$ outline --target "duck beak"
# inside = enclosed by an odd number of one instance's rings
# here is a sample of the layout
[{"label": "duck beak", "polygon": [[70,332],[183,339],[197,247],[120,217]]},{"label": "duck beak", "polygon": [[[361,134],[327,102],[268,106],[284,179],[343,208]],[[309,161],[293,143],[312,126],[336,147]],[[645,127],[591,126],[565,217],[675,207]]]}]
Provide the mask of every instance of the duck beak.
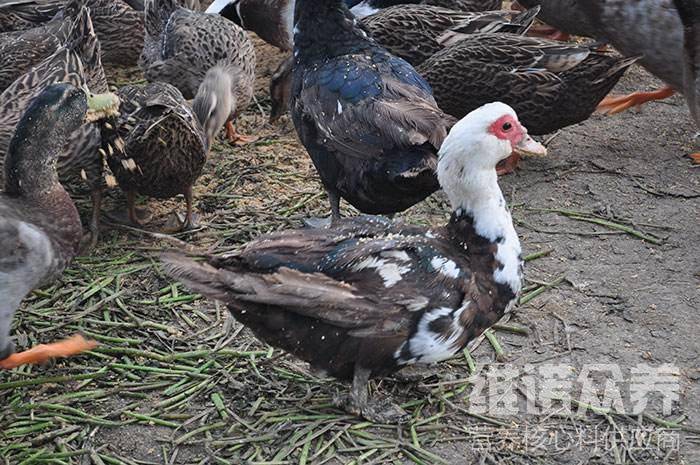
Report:
[{"label": "duck beak", "polygon": [[109,93],[97,94],[89,94],[88,99],[88,109],[86,117],[86,122],[90,123],[104,119],[108,117],[119,115],[119,109],[120,101],[117,95],[107,92]]},{"label": "duck beak", "polygon": [[531,138],[527,133],[514,149],[514,152],[522,156],[546,156],[547,150],[545,146]]}]

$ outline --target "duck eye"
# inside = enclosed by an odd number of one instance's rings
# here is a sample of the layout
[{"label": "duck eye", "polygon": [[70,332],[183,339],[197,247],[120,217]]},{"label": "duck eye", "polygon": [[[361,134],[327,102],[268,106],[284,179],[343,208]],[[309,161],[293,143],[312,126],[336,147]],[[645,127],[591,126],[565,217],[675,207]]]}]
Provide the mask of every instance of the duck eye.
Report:
[{"label": "duck eye", "polygon": [[505,122],[502,126],[503,131],[508,131],[512,128],[512,124],[509,122]]}]

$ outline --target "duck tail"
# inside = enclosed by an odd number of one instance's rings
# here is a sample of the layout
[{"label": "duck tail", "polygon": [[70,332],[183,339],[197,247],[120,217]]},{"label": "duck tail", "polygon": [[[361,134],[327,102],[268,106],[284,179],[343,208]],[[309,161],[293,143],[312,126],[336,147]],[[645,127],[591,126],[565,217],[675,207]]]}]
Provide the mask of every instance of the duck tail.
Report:
[{"label": "duck tail", "polygon": [[163,265],[164,271],[171,276],[184,284],[187,288],[199,293],[211,299],[225,301],[229,293],[230,289],[222,282],[219,270],[204,261],[200,261],[195,258],[186,255],[179,252],[166,252],[161,255],[160,259]]},{"label": "duck tail", "polygon": [[635,56],[623,58],[618,59],[609,69],[593,82],[596,84],[604,83],[612,80],[612,81],[616,83],[623,73],[633,64],[643,57],[641,55]]}]

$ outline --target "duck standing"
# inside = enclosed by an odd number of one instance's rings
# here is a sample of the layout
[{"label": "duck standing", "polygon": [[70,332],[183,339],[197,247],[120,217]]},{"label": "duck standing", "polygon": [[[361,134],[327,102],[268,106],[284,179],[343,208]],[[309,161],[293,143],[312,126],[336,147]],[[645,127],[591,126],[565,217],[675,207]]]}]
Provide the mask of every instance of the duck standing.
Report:
[{"label": "duck standing", "polygon": [[354,382],[345,408],[376,422],[396,421],[403,413],[397,407],[385,409],[367,399],[368,378],[387,375],[409,364],[439,362],[460,353],[469,341],[499,320],[514,304],[521,288],[522,260],[519,240],[498,184],[495,166],[517,147],[542,153],[545,148],[531,139],[510,106],[494,102],[472,112],[454,126],[441,146],[437,172],[454,212],[447,226],[429,229],[390,221],[381,217],[363,216],[339,220],[329,229],[292,230],[264,236],[248,244],[240,253],[219,258],[207,257],[203,263],[175,253],[163,256],[167,272],[195,291],[225,303],[234,316],[267,343],[287,351],[335,377]]},{"label": "duck standing", "polygon": [[[88,99],[84,92],[69,84],[48,85],[29,105],[18,123],[6,156],[4,190],[0,195],[0,302],[0,360],[4,359],[14,351],[9,335],[12,316],[26,295],[33,289],[57,278],[77,254],[82,236],[80,217],[72,200],[59,181],[55,165],[71,134],[82,126],[88,112]],[[97,109],[98,102],[115,102],[111,97],[96,96],[90,99],[90,108]]]},{"label": "duck standing", "polygon": [[113,124],[102,126],[103,151],[107,154],[107,161],[120,187],[127,195],[127,218],[118,218],[118,221],[141,227],[142,218],[137,215],[135,203],[137,194],[162,199],[170,198],[180,194],[184,195],[187,207],[184,219],[178,218],[179,225],[173,228],[171,232],[194,228],[192,186],[200,176],[207,157],[208,146],[204,132],[195,115],[177,88],[164,82],[156,82],[141,86],[125,86],[116,91],[121,103],[119,116]]},{"label": "duck standing", "polygon": [[295,10],[294,61],[290,108],[296,131],[311,157],[329,197],[333,221],[340,217],[339,203],[341,197],[364,213],[387,214],[403,211],[436,191],[439,186],[436,175],[437,152],[454,120],[437,108],[430,86],[406,61],[390,54],[366,34],[341,0],[297,0]]}]

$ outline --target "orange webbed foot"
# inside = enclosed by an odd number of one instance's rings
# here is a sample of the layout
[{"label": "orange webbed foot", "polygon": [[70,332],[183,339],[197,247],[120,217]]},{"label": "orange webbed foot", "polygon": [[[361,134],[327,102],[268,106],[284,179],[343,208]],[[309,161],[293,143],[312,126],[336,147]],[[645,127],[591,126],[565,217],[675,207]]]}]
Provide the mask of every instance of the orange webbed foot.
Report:
[{"label": "orange webbed foot", "polygon": [[652,101],[665,99],[671,96],[676,92],[672,87],[665,87],[651,92],[635,92],[631,94],[623,96],[609,96],[602,100],[598,106],[597,111],[604,114],[609,115],[620,113],[634,107],[638,108],[645,103]]},{"label": "orange webbed foot", "polygon": [[97,347],[98,343],[93,340],[86,340],[82,335],[75,335],[67,339],[58,342],[47,344],[41,344],[34,347],[23,352],[13,354],[6,358],[0,361],[0,368],[5,369],[11,369],[28,364],[42,364],[53,358],[63,358],[72,356]]}]

